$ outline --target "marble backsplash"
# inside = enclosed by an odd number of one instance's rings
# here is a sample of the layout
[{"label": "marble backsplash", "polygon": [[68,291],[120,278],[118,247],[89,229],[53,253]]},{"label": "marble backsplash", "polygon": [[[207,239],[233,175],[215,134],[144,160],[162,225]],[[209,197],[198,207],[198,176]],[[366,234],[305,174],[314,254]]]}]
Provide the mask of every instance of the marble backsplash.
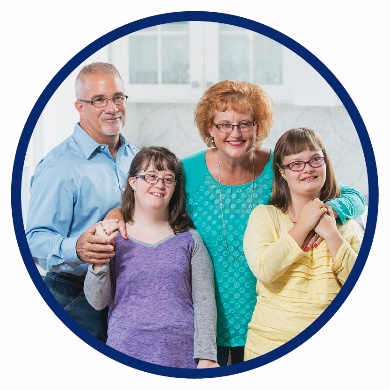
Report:
[{"label": "marble backsplash", "polygon": [[[368,185],[366,164],[360,140],[350,117],[344,106],[328,107],[299,106],[284,104],[275,104],[274,109],[274,124],[269,136],[263,143],[263,147],[273,148],[280,135],[290,128],[297,127],[308,127],[318,131],[323,140],[334,167],[335,172],[339,183],[347,185],[357,189],[364,195],[368,204]],[[198,131],[193,122],[194,104],[187,103],[175,104],[154,104],[139,103],[135,104],[128,104],[127,113],[127,123],[123,133],[127,139],[139,147],[155,145],[168,147],[180,158],[200,150],[206,147],[199,135]]]}]

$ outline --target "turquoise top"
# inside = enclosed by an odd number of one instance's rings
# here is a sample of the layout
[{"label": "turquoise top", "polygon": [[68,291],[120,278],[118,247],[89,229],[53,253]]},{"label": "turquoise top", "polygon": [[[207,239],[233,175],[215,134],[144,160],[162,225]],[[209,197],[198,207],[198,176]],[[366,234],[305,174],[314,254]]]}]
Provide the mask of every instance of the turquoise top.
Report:
[{"label": "turquoise top", "polygon": [[205,156],[205,150],[182,160],[185,172],[186,182],[187,211],[191,217],[207,248],[213,261],[215,273],[216,299],[218,316],[217,321],[217,346],[244,346],[248,327],[256,302],[256,279],[249,268],[243,252],[243,238],[250,212],[259,204],[267,204],[271,195],[273,176],[272,163],[273,151],[263,171],[254,181],[252,209],[251,205],[252,182],[240,185],[221,185],[221,191],[225,225],[226,240],[229,247],[230,255],[225,245],[220,204],[220,194],[219,183],[211,175],[206,165]]},{"label": "turquoise top", "polygon": [[[250,208],[251,202],[252,182],[233,186],[221,184],[221,193],[224,215],[226,237],[225,241],[222,223],[222,214],[220,206],[220,187],[207,168],[204,151],[193,154],[182,160],[186,181],[185,186],[187,206],[187,211],[192,219],[208,250],[214,265],[217,309],[217,345],[233,347],[245,345],[248,327],[256,302],[256,279],[249,268],[243,250],[243,238],[249,216],[252,210],[259,204],[267,204],[271,197],[273,177],[272,162],[274,156],[271,149],[270,157],[263,171],[254,181],[252,209]],[[355,218],[364,212],[364,199],[357,190],[345,186],[340,186],[342,197],[326,202],[335,209],[339,216],[339,222],[344,223],[347,218]],[[229,252],[226,248],[224,241],[228,242]]]}]

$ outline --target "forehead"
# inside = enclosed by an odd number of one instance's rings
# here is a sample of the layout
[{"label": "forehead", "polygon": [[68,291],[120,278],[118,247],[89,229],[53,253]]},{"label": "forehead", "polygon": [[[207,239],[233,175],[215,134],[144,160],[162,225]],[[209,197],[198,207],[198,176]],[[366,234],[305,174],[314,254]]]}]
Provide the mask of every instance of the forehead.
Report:
[{"label": "forehead", "polygon": [[215,118],[233,119],[239,117],[243,117],[247,118],[247,117],[251,118],[252,117],[252,113],[248,110],[243,110],[237,111],[233,108],[228,108],[227,110],[223,111],[215,110],[215,115],[214,113]]},{"label": "forehead", "polygon": [[323,156],[323,153],[321,149],[309,149],[307,146],[305,149],[300,152],[288,155],[285,156],[284,159],[293,160],[291,159],[298,160],[302,160],[309,159],[314,156]]},{"label": "forehead", "polygon": [[[145,172],[163,172],[167,174],[171,174],[174,175],[174,172],[168,168],[168,165],[166,161],[164,161],[162,162],[162,166],[157,167],[152,160],[148,165],[143,166],[142,170]],[[159,168],[163,168],[164,169],[159,169]]]},{"label": "forehead", "polygon": [[111,96],[119,92],[123,93],[124,89],[123,81],[117,75],[113,75],[109,74],[100,73],[98,74],[94,74],[88,75],[84,81],[83,86],[83,91],[91,96],[100,95]]}]

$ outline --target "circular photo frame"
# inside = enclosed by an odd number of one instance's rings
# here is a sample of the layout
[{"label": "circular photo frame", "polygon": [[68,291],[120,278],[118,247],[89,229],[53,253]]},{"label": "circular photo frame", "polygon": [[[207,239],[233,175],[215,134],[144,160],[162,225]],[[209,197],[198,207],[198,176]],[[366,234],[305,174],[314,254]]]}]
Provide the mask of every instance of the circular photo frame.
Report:
[{"label": "circular photo frame", "polygon": [[[375,159],[369,136],[358,110],[347,92],[339,81],[325,65],[309,51],[289,37],[263,24],[244,18],[222,13],[195,11],[189,11],[157,15],[136,21],[118,28],[101,37],[86,47],[65,64],[45,88],[33,108],[25,124],[15,156],[12,180],[12,210],[15,233],[23,260],[33,282],[46,302],[61,321],[73,332],[92,347],[110,358],[133,368],[158,375],[181,378],[211,378],[237,374],[263,366],[276,360],[289,353],[309,339],[327,323],[346,300],[360,276],[368,257],[375,232],[378,208],[378,179]],[[39,118],[47,103],[57,89],[73,70],[93,54],[108,44],[136,31],[165,23],[183,22],[199,21],[223,23],[251,30],[275,40],[295,53],[307,62],[322,76],[337,95],[348,112],[358,134],[363,151],[368,175],[368,189],[370,202],[367,217],[363,242],[356,262],[344,286],[326,310],[306,329],[293,339],[276,349],[258,358],[238,364],[207,370],[178,369],[160,366],[138,360],[121,353],[101,342],[84,330],[68,315],[51,294],[43,281],[30,252],[25,235],[21,203],[22,179],[24,162],[30,139]]]}]

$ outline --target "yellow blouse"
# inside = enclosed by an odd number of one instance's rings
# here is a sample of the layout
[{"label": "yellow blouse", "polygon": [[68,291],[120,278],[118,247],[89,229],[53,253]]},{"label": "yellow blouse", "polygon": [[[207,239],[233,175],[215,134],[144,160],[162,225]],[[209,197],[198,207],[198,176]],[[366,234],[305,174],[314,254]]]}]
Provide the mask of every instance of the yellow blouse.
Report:
[{"label": "yellow blouse", "polygon": [[293,238],[287,233],[293,225],[288,215],[276,207],[267,205],[259,205],[252,212],[249,218],[243,244],[244,252],[250,268],[257,279],[257,301],[249,328],[245,346],[256,355],[262,355],[276,348],[295,337],[314,321],[326,308],[340,290],[354,265],[363,237],[363,230],[354,220],[349,220],[343,225],[336,226],[343,237],[344,241],[337,253],[336,259],[332,260],[325,241],[317,247],[305,252],[301,249]]}]

